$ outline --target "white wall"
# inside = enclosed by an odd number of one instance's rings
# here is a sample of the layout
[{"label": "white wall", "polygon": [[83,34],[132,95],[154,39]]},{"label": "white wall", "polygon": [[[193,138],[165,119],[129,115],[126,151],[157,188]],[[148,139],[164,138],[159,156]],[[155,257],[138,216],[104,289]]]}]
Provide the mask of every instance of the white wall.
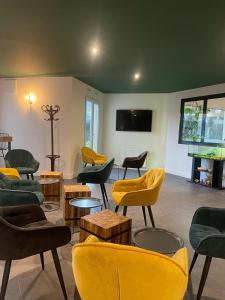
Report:
[{"label": "white wall", "polygon": [[[147,161],[147,167],[162,166],[164,165],[166,130],[166,94],[105,94],[104,113],[103,147],[103,152],[110,157],[115,157],[116,163],[121,164],[123,161],[124,157],[128,156],[137,155],[144,151],[149,151],[149,155]],[[153,110],[152,131],[151,133],[143,132],[125,132],[115,130],[116,124],[116,109],[149,109]]]},{"label": "white wall", "polygon": [[[16,94],[11,94],[7,93],[6,79],[0,79],[0,132],[7,132],[13,136],[12,148],[22,148],[31,151],[36,159],[40,162],[40,170],[50,169],[50,161],[44,156],[50,153],[50,123],[43,120],[48,116],[41,111],[41,106],[45,104],[56,104],[60,105],[61,109],[57,116],[60,120],[54,123],[55,149],[55,153],[61,156],[56,165],[56,169],[64,171],[64,178],[71,178],[79,172],[80,165],[79,152],[84,143],[85,103],[86,96],[94,94],[99,100],[102,105],[103,101],[103,94],[83,83],[71,77],[32,77],[28,78],[20,78],[16,80],[17,86],[17,90]],[[25,103],[24,96],[28,91],[33,91],[37,96],[37,102],[31,106]]]},{"label": "white wall", "polygon": [[168,121],[167,128],[166,151],[165,163],[166,171],[169,173],[189,178],[191,177],[192,158],[187,156],[188,150],[188,146],[184,145],[178,144],[178,139],[180,116],[180,107],[181,99],[184,98],[199,96],[221,93],[225,93],[225,84],[216,85],[195,89],[189,90],[173,93],[168,94],[167,98],[168,104]]}]

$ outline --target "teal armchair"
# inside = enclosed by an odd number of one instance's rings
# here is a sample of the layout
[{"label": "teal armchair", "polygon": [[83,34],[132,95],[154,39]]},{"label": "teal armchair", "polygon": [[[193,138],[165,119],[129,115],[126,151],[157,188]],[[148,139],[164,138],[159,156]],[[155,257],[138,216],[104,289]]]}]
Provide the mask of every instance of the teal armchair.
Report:
[{"label": "teal armchair", "polygon": [[191,264],[189,273],[191,273],[199,254],[205,256],[205,261],[203,269],[199,287],[196,300],[200,300],[204,287],[209,270],[211,262],[213,257],[218,258],[225,259],[225,209],[220,208],[200,207],[194,214],[189,234],[190,242],[195,252],[193,259]]},{"label": "teal armchair", "polygon": [[23,149],[15,149],[8,151],[6,155],[5,156],[5,161],[6,167],[13,168],[17,169],[20,174],[25,174],[27,175],[27,179],[29,179],[29,175],[31,175],[31,178],[34,179],[33,174],[38,171],[39,166],[39,162],[38,161],[34,159],[33,155],[28,151]]},{"label": "teal armchair", "polygon": [[0,174],[0,206],[11,206],[18,205],[31,204],[35,204],[39,205],[43,203],[44,197],[44,196],[41,191],[40,185],[37,181],[19,180],[11,180],[6,176],[1,173]]}]

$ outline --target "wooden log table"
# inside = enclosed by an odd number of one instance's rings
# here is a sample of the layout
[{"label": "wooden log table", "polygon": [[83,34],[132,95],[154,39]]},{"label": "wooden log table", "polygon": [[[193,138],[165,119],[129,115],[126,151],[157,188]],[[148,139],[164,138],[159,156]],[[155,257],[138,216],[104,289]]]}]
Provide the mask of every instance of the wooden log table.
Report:
[{"label": "wooden log table", "polygon": [[[90,209],[84,208],[74,208],[69,204],[70,200],[75,198],[82,197],[91,197],[91,192],[88,186],[84,185],[64,185],[65,202],[64,209],[64,216],[65,224],[69,226],[73,224],[71,224],[71,219],[75,216],[78,218],[88,214],[90,213]],[[75,220],[74,222],[74,226],[78,226],[79,224],[79,220]]]},{"label": "wooden log table", "polygon": [[85,216],[80,219],[80,242],[82,242],[91,234],[95,235],[102,241],[115,243],[122,244],[131,244],[131,234],[132,220],[125,216],[120,215],[110,210],[103,210],[103,211],[93,214]]},{"label": "wooden log table", "polygon": [[52,184],[43,184],[42,187],[42,191],[45,197],[46,202],[47,201],[51,201],[60,203],[60,200],[62,196],[63,188],[63,172],[57,171],[43,171],[42,173],[41,171],[40,177],[41,179],[48,178],[54,179],[58,179],[58,181]]}]

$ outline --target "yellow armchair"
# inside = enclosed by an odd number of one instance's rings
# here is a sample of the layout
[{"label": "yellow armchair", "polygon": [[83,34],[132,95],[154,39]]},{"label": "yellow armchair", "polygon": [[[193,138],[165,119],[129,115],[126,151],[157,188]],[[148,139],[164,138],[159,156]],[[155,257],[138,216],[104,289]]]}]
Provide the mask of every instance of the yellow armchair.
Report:
[{"label": "yellow armchair", "polygon": [[147,206],[153,227],[155,227],[154,219],[152,213],[151,206],[154,205],[158,198],[161,187],[165,176],[165,172],[163,168],[156,168],[146,172],[143,176],[136,179],[126,180],[120,180],[115,182],[113,186],[112,193],[112,198],[116,206],[115,212],[119,211],[118,210],[119,206],[124,206],[123,214],[126,215],[128,205],[129,206],[142,206],[143,213],[144,217],[145,225],[147,225],[146,215],[145,210],[145,206]]},{"label": "yellow armchair", "polygon": [[105,155],[99,154],[92,150],[91,148],[87,147],[83,147],[81,151],[82,153],[82,159],[85,165],[87,164],[96,165],[101,165],[107,162],[107,157]]},{"label": "yellow armchair", "polygon": [[188,277],[188,261],[186,248],[180,249],[172,258],[155,252],[149,251],[135,247],[102,242],[97,242],[95,237],[94,241],[90,238],[84,243],[75,245],[72,251],[72,266],[76,285],[82,300],[91,300],[95,299],[102,300],[168,300],[182,300],[187,287]]}]

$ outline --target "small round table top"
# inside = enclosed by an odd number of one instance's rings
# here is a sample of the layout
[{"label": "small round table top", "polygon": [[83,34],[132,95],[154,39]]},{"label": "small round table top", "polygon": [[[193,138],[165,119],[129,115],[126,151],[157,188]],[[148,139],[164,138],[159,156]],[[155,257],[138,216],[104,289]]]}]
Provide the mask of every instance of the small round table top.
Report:
[{"label": "small round table top", "polygon": [[133,240],[134,244],[138,247],[168,255],[173,254],[178,250],[184,246],[184,243],[182,239],[177,235],[164,229],[158,228],[152,228],[146,227],[136,231],[133,236]]},{"label": "small round table top", "polygon": [[59,179],[55,178],[42,178],[38,180],[39,182],[39,184],[44,185],[58,183],[59,181]]},{"label": "small round table top", "polygon": [[102,207],[103,205],[101,199],[90,197],[80,197],[72,199],[71,199],[69,203],[71,206],[81,208],[87,208],[91,209],[93,208]]}]

